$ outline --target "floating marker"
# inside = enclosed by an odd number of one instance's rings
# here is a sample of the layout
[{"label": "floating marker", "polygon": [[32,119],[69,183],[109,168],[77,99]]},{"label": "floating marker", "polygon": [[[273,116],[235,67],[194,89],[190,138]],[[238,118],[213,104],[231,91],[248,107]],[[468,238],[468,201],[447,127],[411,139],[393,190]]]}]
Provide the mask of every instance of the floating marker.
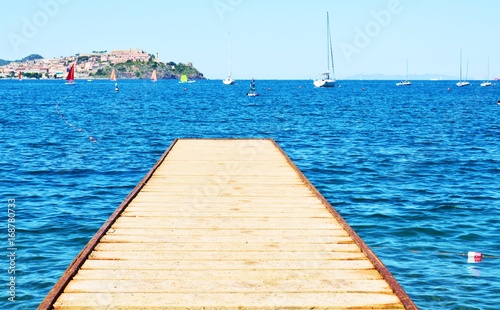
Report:
[{"label": "floating marker", "polygon": [[482,260],[483,254],[479,252],[468,251],[468,262],[470,263],[474,263],[481,262]]},{"label": "floating marker", "polygon": [[[59,109],[59,107],[60,103],[57,103],[56,106],[56,112],[65,123],[67,125],[71,127],[74,130],[82,133],[87,130],[85,130],[76,125],[72,124],[63,114]],[[96,139],[91,136],[90,136],[89,140],[92,142],[97,142],[97,139]]]}]

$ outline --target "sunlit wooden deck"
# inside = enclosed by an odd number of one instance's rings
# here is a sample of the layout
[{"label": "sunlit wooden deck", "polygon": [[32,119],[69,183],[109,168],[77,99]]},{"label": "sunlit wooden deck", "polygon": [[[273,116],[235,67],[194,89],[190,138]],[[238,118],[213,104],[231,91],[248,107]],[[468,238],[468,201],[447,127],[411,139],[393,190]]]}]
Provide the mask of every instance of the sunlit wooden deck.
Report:
[{"label": "sunlit wooden deck", "polygon": [[130,308],[187,309],[416,309],[415,305],[381,262],[341,217],[310,183],[272,140],[214,139],[181,139],[175,141],[149,173],[119,207],[74,261],[42,303],[40,309]]}]

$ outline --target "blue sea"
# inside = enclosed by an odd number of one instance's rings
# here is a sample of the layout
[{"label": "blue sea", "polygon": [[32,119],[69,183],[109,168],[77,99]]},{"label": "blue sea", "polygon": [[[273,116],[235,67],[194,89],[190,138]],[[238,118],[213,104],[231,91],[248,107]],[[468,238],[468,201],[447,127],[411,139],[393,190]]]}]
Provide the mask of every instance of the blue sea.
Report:
[{"label": "blue sea", "polygon": [[[226,86],[219,80],[205,80],[190,84],[180,84],[176,81],[119,81],[120,92],[114,92],[114,82],[79,80],[74,86],[65,85],[64,81],[24,80],[0,80],[0,119],[1,141],[0,155],[1,257],[0,263],[1,309],[35,309],[83,247],[176,138],[272,138],[279,144],[299,168],[381,259],[420,309],[500,309],[500,104],[500,85],[486,88],[473,81],[471,87],[457,88],[454,81],[414,81],[411,87],[395,87],[395,81],[338,81],[340,86],[332,89],[315,89],[310,80],[257,80],[258,97],[246,97],[249,81],[238,81],[236,85]],[[475,262],[467,257],[467,252],[481,252],[484,256]],[[7,300],[14,292],[15,302]]]}]

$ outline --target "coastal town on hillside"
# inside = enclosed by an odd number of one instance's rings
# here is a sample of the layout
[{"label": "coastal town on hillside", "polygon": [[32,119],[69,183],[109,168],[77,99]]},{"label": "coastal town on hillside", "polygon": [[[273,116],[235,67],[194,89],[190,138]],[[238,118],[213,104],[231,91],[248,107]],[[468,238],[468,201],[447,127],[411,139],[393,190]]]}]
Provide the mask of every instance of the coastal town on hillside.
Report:
[{"label": "coastal town on hillside", "polygon": [[[172,62],[164,63],[159,61],[158,54],[150,54],[140,49],[129,49],[127,50],[99,51],[95,51],[88,53],[56,58],[45,59],[38,55],[38,57],[28,57],[24,60],[11,62],[0,67],[0,78],[17,78],[20,76],[29,78],[46,79],[58,79],[65,78],[70,66],[75,63],[75,77],[78,79],[101,78],[106,78],[112,67],[122,64],[138,64],[142,63],[151,65],[148,67],[160,67],[169,73],[165,78],[172,78],[176,77],[188,69],[192,72],[196,72],[198,76],[203,76],[200,72],[199,74],[190,62],[177,64]],[[134,73],[124,72],[127,70],[122,70],[125,78],[144,78],[144,73],[136,69]]]}]

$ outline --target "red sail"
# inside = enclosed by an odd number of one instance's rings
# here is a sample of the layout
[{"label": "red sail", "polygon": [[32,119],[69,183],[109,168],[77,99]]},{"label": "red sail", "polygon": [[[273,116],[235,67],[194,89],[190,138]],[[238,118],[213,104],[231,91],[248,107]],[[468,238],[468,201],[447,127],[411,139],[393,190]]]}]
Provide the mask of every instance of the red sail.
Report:
[{"label": "red sail", "polygon": [[71,81],[71,82],[74,81],[74,65],[73,63],[68,74],[66,78],[66,80]]}]

